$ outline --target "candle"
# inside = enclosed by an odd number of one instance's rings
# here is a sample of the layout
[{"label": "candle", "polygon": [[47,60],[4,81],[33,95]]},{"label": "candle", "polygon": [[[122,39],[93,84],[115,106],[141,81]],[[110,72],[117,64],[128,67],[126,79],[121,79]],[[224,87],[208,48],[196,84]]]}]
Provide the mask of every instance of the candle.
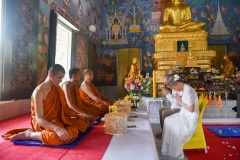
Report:
[{"label": "candle", "polygon": [[225,91],[225,105],[227,105],[227,99],[228,95],[227,91]]},{"label": "candle", "polygon": [[153,97],[155,100],[156,96],[156,72],[157,71],[153,70]]},{"label": "candle", "polygon": [[146,73],[146,78],[149,78],[149,73]]}]

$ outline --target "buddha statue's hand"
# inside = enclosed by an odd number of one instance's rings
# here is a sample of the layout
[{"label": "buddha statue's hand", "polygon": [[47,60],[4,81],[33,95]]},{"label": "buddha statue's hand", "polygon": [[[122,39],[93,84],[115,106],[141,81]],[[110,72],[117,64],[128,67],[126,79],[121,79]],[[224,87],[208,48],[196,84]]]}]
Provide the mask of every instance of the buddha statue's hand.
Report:
[{"label": "buddha statue's hand", "polygon": [[67,141],[69,138],[70,137],[68,131],[65,129],[59,126],[56,126],[53,130],[55,131],[53,132],[57,132],[56,133],[61,140],[62,141]]}]

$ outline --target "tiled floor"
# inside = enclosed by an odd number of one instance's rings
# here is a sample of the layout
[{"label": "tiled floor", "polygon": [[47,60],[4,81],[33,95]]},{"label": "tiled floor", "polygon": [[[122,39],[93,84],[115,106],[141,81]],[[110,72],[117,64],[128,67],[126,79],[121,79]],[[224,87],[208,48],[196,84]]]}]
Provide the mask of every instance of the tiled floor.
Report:
[{"label": "tiled floor", "polygon": [[[151,125],[154,136],[156,147],[158,152],[159,160],[180,160],[179,158],[169,157],[171,156],[165,156],[160,153],[161,148],[159,147],[161,147],[160,144],[160,140],[156,138],[155,139],[155,135],[161,131],[160,124],[155,123],[151,123]],[[184,159],[181,159],[182,160],[188,160],[186,156]]]}]

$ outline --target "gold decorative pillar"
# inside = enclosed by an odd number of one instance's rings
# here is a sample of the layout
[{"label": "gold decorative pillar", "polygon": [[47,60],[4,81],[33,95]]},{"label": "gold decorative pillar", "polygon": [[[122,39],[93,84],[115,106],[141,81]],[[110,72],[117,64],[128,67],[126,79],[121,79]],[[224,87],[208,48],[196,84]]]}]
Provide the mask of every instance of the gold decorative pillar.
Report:
[{"label": "gold decorative pillar", "polygon": [[157,97],[156,88],[156,73],[154,69],[152,74],[153,76],[153,98],[155,99]]}]

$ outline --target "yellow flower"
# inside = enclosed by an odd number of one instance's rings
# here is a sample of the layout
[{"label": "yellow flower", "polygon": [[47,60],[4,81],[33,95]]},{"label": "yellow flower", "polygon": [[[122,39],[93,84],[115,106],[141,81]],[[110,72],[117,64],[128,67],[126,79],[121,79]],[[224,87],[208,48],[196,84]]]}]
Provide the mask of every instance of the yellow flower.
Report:
[{"label": "yellow flower", "polygon": [[113,112],[117,110],[117,106],[113,105],[111,106],[109,106],[109,112],[113,111]]}]

